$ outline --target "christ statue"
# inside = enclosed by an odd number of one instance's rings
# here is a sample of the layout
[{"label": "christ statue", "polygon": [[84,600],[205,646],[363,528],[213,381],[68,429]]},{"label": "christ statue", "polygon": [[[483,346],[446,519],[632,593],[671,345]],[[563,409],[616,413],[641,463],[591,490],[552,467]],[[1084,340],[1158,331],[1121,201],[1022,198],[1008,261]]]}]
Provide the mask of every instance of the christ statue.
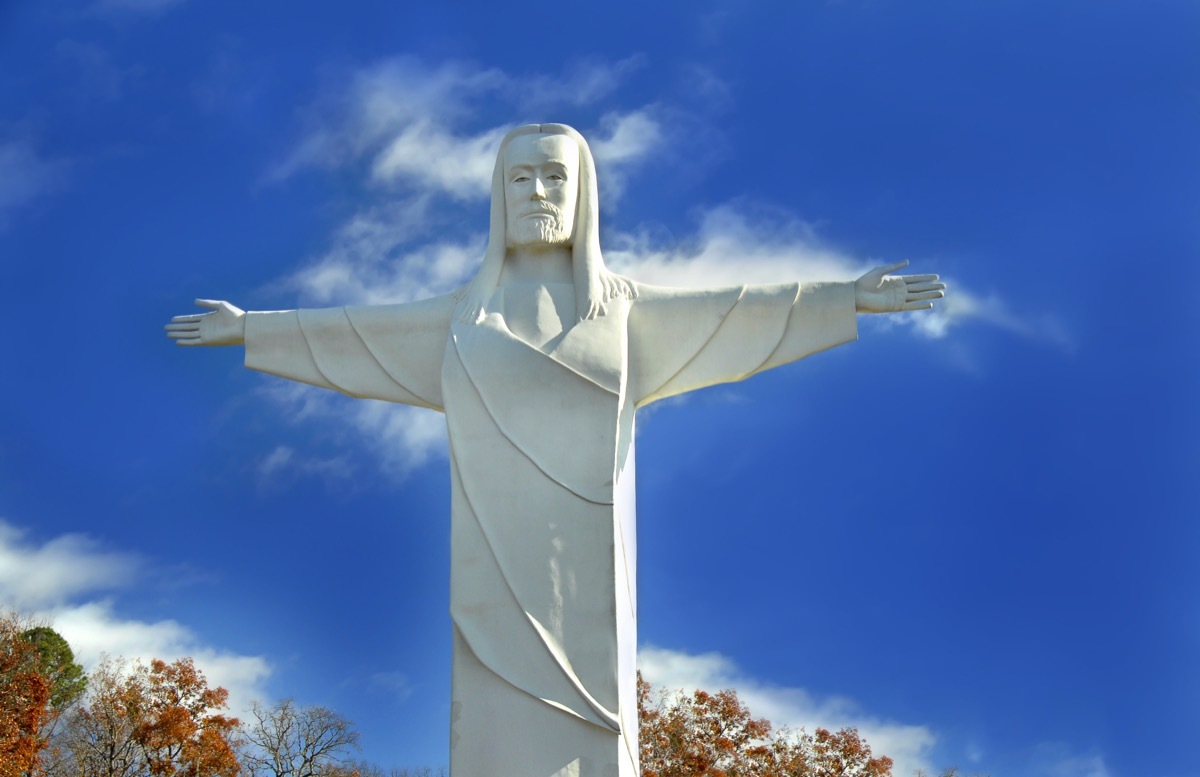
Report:
[{"label": "christ statue", "polygon": [[875,268],[853,282],[785,283],[696,290],[652,286],[608,271],[600,251],[596,173],[592,154],[580,133],[561,124],[519,126],[502,140],[492,180],[489,241],[476,277],[455,293],[411,303],[247,313],[224,301],[196,300],[211,312],[175,317],[166,329],[179,346],[244,344],[246,367],[359,397],[420,406],[446,414],[451,474],[451,604],[453,652],[450,768],[453,777],[633,777],[639,775],[636,681],[636,555],[634,423],[637,409],[660,399],[720,383],[736,381],[857,338],[856,314],[929,309],[945,288],[936,275],[890,276],[907,262]]}]

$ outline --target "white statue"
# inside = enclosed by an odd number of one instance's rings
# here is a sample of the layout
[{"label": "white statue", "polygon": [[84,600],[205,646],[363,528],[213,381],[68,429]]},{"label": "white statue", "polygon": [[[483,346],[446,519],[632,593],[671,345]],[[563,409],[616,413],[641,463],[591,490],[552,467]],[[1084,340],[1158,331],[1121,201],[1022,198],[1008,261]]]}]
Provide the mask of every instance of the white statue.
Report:
[{"label": "white statue", "polygon": [[209,313],[180,316],[165,328],[178,345],[245,345],[247,367],[350,394],[444,411],[449,431],[452,496],[451,614],[454,626],[450,773],[456,777],[638,776],[635,678],[636,626],[634,470],[634,410],[660,398],[749,376],[857,338],[856,313],[928,309],[944,288],[935,275],[888,276],[906,262],[874,269],[854,282],[767,285],[701,290],[648,286],[606,271],[600,250],[595,165],[584,138],[564,124],[517,127],[501,144],[493,178],[490,239],[480,271],[460,293],[406,304],[247,314],[227,302],[197,300]]}]

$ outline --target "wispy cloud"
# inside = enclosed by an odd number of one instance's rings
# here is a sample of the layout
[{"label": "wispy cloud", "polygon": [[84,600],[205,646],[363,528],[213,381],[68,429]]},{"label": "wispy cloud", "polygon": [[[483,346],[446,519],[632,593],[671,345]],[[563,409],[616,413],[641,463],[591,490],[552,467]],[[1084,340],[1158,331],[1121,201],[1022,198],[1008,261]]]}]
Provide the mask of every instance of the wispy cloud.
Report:
[{"label": "wispy cloud", "polygon": [[[853,256],[824,240],[811,224],[771,209],[735,202],[711,208],[700,215],[697,234],[665,245],[647,230],[612,234],[603,252],[610,267],[643,282],[680,287],[705,287],[788,281],[851,280],[884,261]],[[1014,313],[998,294],[979,295],[958,280],[942,278],[948,285],[945,298],[936,302],[933,310],[883,316],[870,316],[871,326],[879,328],[908,327],[917,335],[933,339],[944,338],[954,329],[972,322],[994,326],[1020,336],[1069,350],[1074,346],[1070,333],[1053,315],[1042,313]],[[918,262],[902,272],[924,273],[937,271]]]},{"label": "wispy cloud", "polygon": [[322,458],[301,454],[289,445],[278,445],[258,462],[259,483],[265,486],[282,487],[302,478],[306,479],[317,478],[329,484],[337,484],[346,482],[353,476],[355,469],[346,455]]},{"label": "wispy cloud", "polygon": [[422,242],[429,227],[428,201],[425,197],[368,207],[347,220],[332,237],[330,248],[323,255],[280,281],[281,290],[298,293],[302,304],[376,304],[411,301],[447,293],[463,283],[480,262],[486,241],[485,232],[465,233],[455,241]]},{"label": "wispy cloud", "polygon": [[1074,338],[1061,321],[1051,314],[1040,313],[1016,315],[999,295],[993,292],[985,295],[978,295],[965,289],[952,279],[945,279],[948,284],[947,296],[930,311],[918,316],[911,316],[907,320],[918,333],[936,339],[944,337],[955,327],[972,321],[997,327],[1026,338],[1038,341],[1069,351],[1075,347]]},{"label": "wispy cloud", "polygon": [[[499,70],[456,61],[432,65],[411,57],[397,57],[338,78],[310,109],[307,127],[299,144],[267,177],[278,181],[306,168],[350,168],[362,166],[365,182],[393,189],[437,193],[462,201],[486,198],[499,141],[514,124],[527,121],[530,111],[549,112],[556,107],[589,103],[613,91],[622,79],[640,65],[636,58],[611,64],[589,63],[572,67],[563,75],[512,76]],[[651,145],[660,141],[664,134],[648,108],[638,111],[607,114],[590,140],[605,151],[609,172],[616,176],[623,164],[636,160]],[[498,126],[472,127],[470,106],[485,101],[498,101],[508,105],[511,119]]]},{"label": "wispy cloud", "polygon": [[37,151],[33,144],[24,140],[0,141],[0,228],[4,227],[12,211],[35,199],[53,193],[65,183],[68,164],[65,160],[47,159]]},{"label": "wispy cloud", "polygon": [[[335,437],[343,438],[348,430],[354,434],[352,447],[367,450],[374,462],[390,475],[402,478],[434,456],[445,456],[448,448],[445,420],[442,414],[426,409],[396,405],[378,401],[354,399],[329,391],[301,384],[271,380],[264,384],[263,392],[290,422],[311,426],[314,422],[325,425]],[[335,472],[329,462],[317,463],[288,450],[277,448],[260,461],[259,474],[266,478],[277,478],[304,466],[320,466],[324,477],[333,481]],[[339,457],[346,467],[340,470],[347,478],[355,471],[350,463]]]},{"label": "wispy cloud", "polygon": [[137,577],[141,563],[139,558],[131,554],[108,550],[89,537],[77,534],[65,534],[38,545],[28,542],[26,531],[0,521],[0,591],[5,601],[21,609],[29,610],[58,605],[77,596],[98,591],[109,591],[127,586]]},{"label": "wispy cloud", "polygon": [[610,267],[645,283],[686,287],[713,287],[794,280],[847,280],[855,277],[873,264],[854,258],[823,243],[809,223],[774,212],[758,212],[743,203],[730,203],[702,212],[695,236],[664,244],[646,230],[613,234],[604,249],[605,258]]},{"label": "wispy cloud", "polygon": [[115,601],[120,592],[145,579],[148,562],[137,555],[105,547],[99,540],[79,534],[66,534],[41,542],[33,541],[26,531],[0,520],[0,601],[14,606],[36,620],[48,622],[67,639],[81,664],[90,669],[106,655],[145,660],[152,658],[172,660],[190,655],[212,682],[228,689],[236,707],[263,696],[263,686],[272,669],[264,657],[237,654],[207,643],[187,627],[172,618],[154,621],[125,618],[118,614]]},{"label": "wispy cloud", "polygon": [[845,727],[856,727],[877,755],[887,755],[895,761],[894,774],[907,776],[919,768],[934,774],[931,762],[932,750],[938,738],[931,728],[925,725],[901,723],[870,714],[848,697],[819,697],[801,688],[776,685],[746,675],[729,659],[717,653],[694,654],[644,645],[639,649],[638,665],[644,677],[655,687],[688,693],[697,688],[712,691],[733,688],[755,717],[765,717],[778,727],[803,728],[810,732],[819,727],[835,730]]}]

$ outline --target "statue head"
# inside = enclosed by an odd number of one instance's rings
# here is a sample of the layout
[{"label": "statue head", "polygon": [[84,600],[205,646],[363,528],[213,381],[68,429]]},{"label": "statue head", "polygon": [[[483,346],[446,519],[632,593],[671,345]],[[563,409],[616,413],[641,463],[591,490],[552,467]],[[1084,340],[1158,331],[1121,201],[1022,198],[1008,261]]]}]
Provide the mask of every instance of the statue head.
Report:
[{"label": "statue head", "polygon": [[580,152],[576,142],[565,134],[530,133],[514,137],[504,150],[497,164],[503,168],[505,211],[506,248],[535,248],[545,246],[571,246],[579,188]]},{"label": "statue head", "polygon": [[[577,260],[581,251],[599,251],[598,228],[598,198],[594,158],[586,141],[576,130],[564,124],[531,124],[515,128],[502,139],[493,174],[489,240],[485,265],[488,257],[498,253],[501,261],[509,246],[528,245],[522,217],[529,209],[533,182],[508,181],[510,167],[516,172],[528,172],[532,163],[540,162],[548,165],[545,172],[557,161],[560,173],[575,173],[572,180],[565,181],[557,193],[569,195],[563,200],[571,212],[562,214],[558,230],[550,230],[546,237],[554,238],[554,243],[571,246]],[[533,218],[523,220],[537,228],[539,235],[549,220]],[[542,202],[562,207],[548,196]],[[517,171],[518,165],[526,169]]]},{"label": "statue head", "polygon": [[501,142],[492,178],[489,238],[482,265],[460,298],[468,300],[468,307],[480,311],[497,287],[509,247],[570,246],[576,292],[584,312],[589,308],[581,303],[596,295],[595,279],[605,272],[599,242],[599,207],[595,163],[588,145],[580,133],[564,124],[533,124],[518,127],[508,133]]}]

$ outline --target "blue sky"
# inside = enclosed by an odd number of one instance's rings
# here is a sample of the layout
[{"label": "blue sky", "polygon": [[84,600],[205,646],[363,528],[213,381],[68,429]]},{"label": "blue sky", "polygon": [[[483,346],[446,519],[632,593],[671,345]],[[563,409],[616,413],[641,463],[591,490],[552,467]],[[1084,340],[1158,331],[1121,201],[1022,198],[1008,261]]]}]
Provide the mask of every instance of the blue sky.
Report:
[{"label": "blue sky", "polygon": [[262,310],[420,298],[450,290],[472,271],[485,243],[488,175],[498,136],[517,123],[558,120],[581,129],[599,157],[605,258],[641,281],[694,285],[855,276],[868,266],[904,259],[952,284],[938,312],[860,321],[861,341],[743,382],[660,403],[638,417],[641,665],[656,683],[737,688],[758,714],[799,727],[854,725],[904,774],[953,764],[997,777],[1177,777],[1198,774],[1193,749],[1200,718],[1200,421],[1196,354],[1200,177],[1200,7],[1188,2],[824,2],[549,5],[84,0],[0,6],[0,602],[51,619],[83,656],[191,656],[244,707],[254,697],[326,704],[353,719],[364,735],[362,756],[385,765],[445,764],[449,717],[448,476],[441,416],[325,394],[244,370],[238,349],[178,350],[161,326],[201,296]]}]

